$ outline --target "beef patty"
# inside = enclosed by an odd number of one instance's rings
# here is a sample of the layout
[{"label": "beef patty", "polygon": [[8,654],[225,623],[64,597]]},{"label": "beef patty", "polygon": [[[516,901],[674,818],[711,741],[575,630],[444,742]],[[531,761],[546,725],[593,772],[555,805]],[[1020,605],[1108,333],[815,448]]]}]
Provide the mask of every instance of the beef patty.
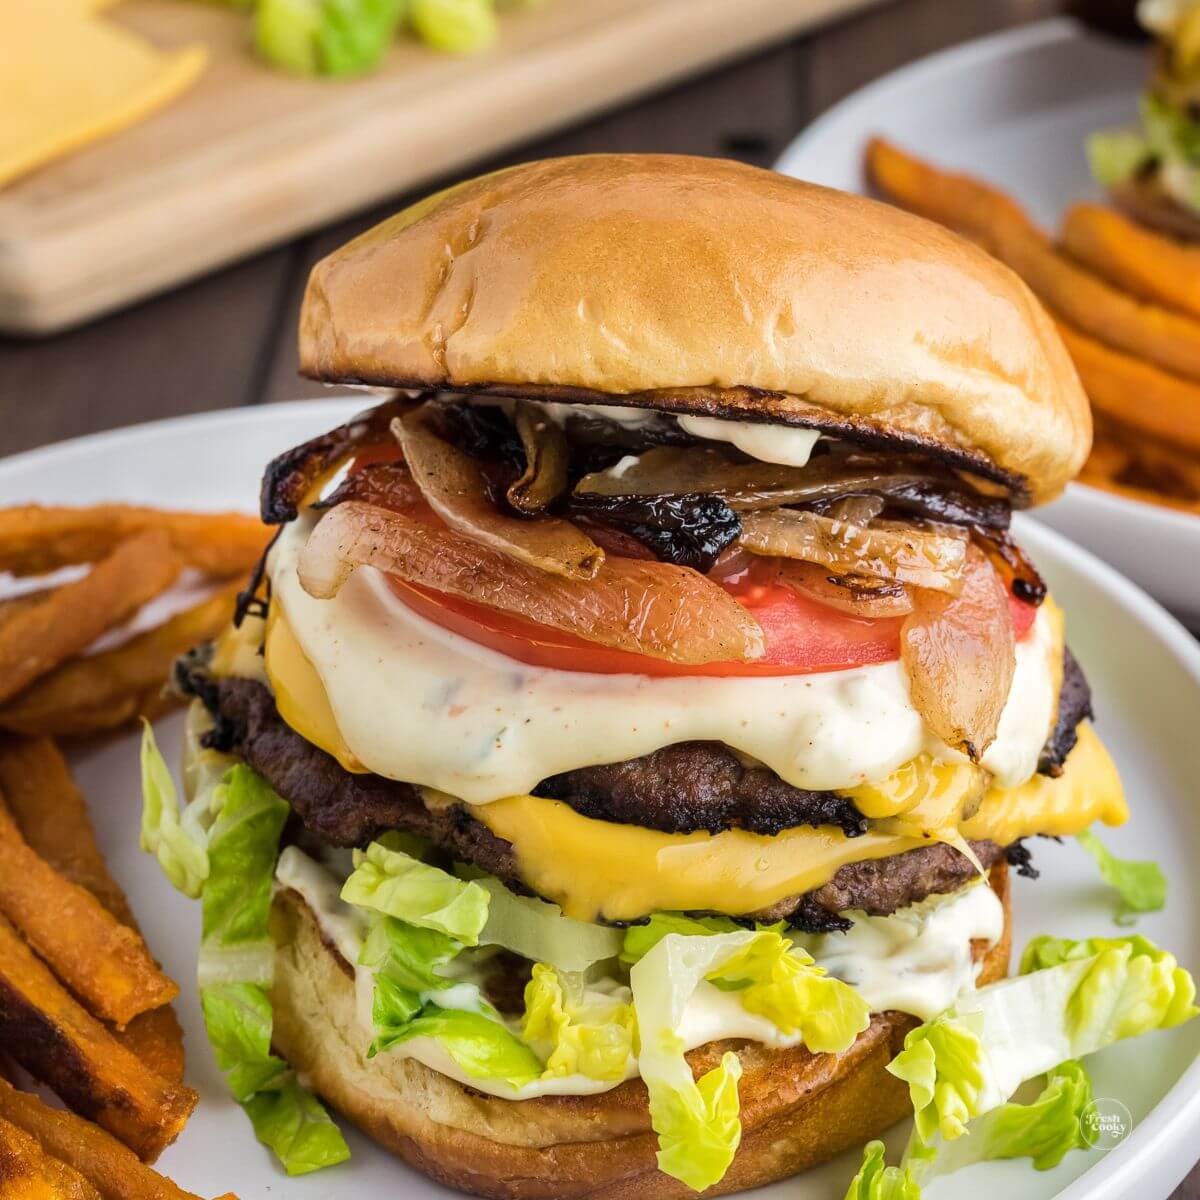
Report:
[{"label": "beef patty", "polygon": [[[270,691],[258,681],[235,678],[214,679],[194,656],[179,662],[176,679],[184,692],[201,698],[216,722],[206,740],[216,748],[240,756],[291,804],[295,815],[309,831],[335,846],[364,846],[387,830],[397,829],[421,835],[453,858],[474,864],[519,891],[525,891],[511,843],[496,836],[461,803],[429,809],[416,786],[371,774],[348,773],[334,758],[305,740],[280,718]],[[899,855],[844,865],[823,887],[782,900],[756,916],[761,919],[784,920],[812,933],[849,927],[837,913],[853,907],[883,916],[933,894],[955,890],[973,878],[974,868],[964,856],[944,844],[932,844]],[[991,867],[1007,850],[987,841],[970,843],[984,867]],[[744,770],[739,778],[754,776],[750,787],[764,787],[757,768]],[[1013,861],[1023,856],[1021,846],[1007,848]],[[730,768],[716,776],[727,781],[732,777]],[[809,809],[816,820],[820,803]]]}]

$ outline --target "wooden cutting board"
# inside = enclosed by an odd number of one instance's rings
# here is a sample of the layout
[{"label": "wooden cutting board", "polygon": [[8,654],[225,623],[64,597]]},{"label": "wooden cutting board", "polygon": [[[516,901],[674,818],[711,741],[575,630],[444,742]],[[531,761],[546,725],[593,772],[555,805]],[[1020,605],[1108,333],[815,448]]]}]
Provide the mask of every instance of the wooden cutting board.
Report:
[{"label": "wooden cutting board", "polygon": [[504,15],[499,43],[485,55],[452,58],[401,38],[378,73],[356,81],[296,79],[264,67],[249,53],[246,17],[213,5],[172,0],[127,0],[111,15],[164,47],[204,41],[213,58],[200,82],[182,98],[141,124],[0,189],[0,329],[28,335],[56,331],[336,219],[461,165],[736,53],[878,1],[874,0],[547,0],[539,7]]}]

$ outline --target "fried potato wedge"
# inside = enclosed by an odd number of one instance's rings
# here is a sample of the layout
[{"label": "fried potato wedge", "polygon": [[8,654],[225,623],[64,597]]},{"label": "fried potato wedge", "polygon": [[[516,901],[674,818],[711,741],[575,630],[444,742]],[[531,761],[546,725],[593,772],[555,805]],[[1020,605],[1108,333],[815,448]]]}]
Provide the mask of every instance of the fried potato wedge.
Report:
[{"label": "fried potato wedge", "polygon": [[8,1200],[104,1200],[99,1190],[71,1166],[45,1153],[37,1139],[19,1127],[0,1117],[0,1194]]},{"label": "fried potato wedge", "polygon": [[0,1039],[8,1051],[31,1074],[51,1088],[72,1110],[90,1118],[129,1146],[140,1158],[151,1162],[177,1137],[198,1101],[195,1091],[156,1076],[134,1054],[115,1040],[105,1026],[75,1002],[9,924],[0,917]]},{"label": "fried potato wedge", "polygon": [[233,583],[156,627],[111,650],[71,661],[44,676],[7,705],[0,706],[0,728],[27,735],[80,736],[115,728],[138,716],[156,717],[175,702],[161,694],[175,659],[193,646],[216,636],[231,620],[240,583]]},{"label": "fried potato wedge", "polygon": [[149,529],[165,532],[177,557],[185,565],[220,578],[243,574],[253,568],[271,533],[257,518],[240,513],[200,513],[168,511],[120,504],[103,504],[83,507],[53,507],[30,505],[0,509],[0,569],[21,576],[47,573],[65,566],[97,562],[111,554],[120,543]]},{"label": "fried potato wedge", "polygon": [[1101,413],[1121,423],[1200,454],[1200,386],[1164,371],[1152,364],[1109,347],[1064,322],[1059,322],[1059,330],[1074,362],[1093,407]]},{"label": "fried potato wedge", "polygon": [[1050,238],[1035,226],[1016,202],[999,190],[973,178],[940,170],[879,139],[873,139],[866,150],[869,176],[887,196],[904,207],[948,226],[970,237],[1017,272],[1055,313],[1089,336],[1190,379],[1200,380],[1200,320],[1133,298],[1082,267],[1055,248]]},{"label": "fried potato wedge", "polygon": [[92,893],[63,877],[28,846],[0,795],[0,910],[67,987],[95,1015],[123,1029],[135,1016],[170,1002],[179,994],[178,986],[160,971],[140,935],[108,913]]},{"label": "fried potato wedge", "polygon": [[122,543],[83,578],[55,590],[40,603],[24,609],[0,625],[0,702],[7,701],[44,674],[85,649],[99,636],[132,616],[142,605],[168,588],[179,575],[180,564],[163,530],[147,530]]},{"label": "fried potato wedge", "polygon": [[[0,736],[0,789],[25,841],[37,854],[64,877],[91,893],[118,921],[138,933],[137,922],[122,889],[110,873],[97,844],[86,801],[73,780],[67,765],[54,743],[48,738],[29,739]],[[113,1036],[157,1074],[174,1084],[183,1079],[185,1059],[182,1031],[174,1011],[165,1005],[138,1016]]]},{"label": "fried potato wedge", "polygon": [[37,1139],[43,1151],[71,1167],[95,1187],[104,1200],[201,1200],[197,1196],[182,1189],[144,1164],[128,1148],[98,1127],[71,1113],[51,1108],[35,1096],[18,1090],[0,1077],[0,1117]]},{"label": "fried potato wedge", "polygon": [[1100,276],[1144,299],[1200,319],[1200,247],[1184,245],[1150,229],[1114,209],[1081,202],[1071,207],[1065,215],[1061,233],[1061,244],[1073,258]]}]

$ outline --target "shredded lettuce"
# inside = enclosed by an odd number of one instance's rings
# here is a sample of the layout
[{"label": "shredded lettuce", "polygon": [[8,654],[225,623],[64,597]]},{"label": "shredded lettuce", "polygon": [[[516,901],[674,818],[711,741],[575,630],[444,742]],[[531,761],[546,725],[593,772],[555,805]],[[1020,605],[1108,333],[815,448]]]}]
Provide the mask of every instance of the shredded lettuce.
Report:
[{"label": "shredded lettuce", "polygon": [[[645,923],[629,926],[625,931],[619,959],[627,966],[637,962],[666,936],[671,933],[687,936],[700,936],[737,932],[744,928],[728,917],[716,916],[694,917],[679,913],[656,912]],[[783,921],[772,925],[756,925],[757,932],[770,932],[782,934],[787,926]]]},{"label": "shredded lettuce", "polygon": [[242,1104],[257,1092],[277,1082],[287,1069],[286,1062],[270,1053],[273,1014],[270,1001],[262,987],[252,983],[228,983],[205,987],[200,994],[207,1033],[219,1067],[223,1071],[234,1098]]},{"label": "shredded lettuce", "polygon": [[154,854],[163,872],[175,888],[193,899],[198,897],[209,873],[209,860],[206,843],[183,827],[175,783],[159,749],[150,723],[144,720],[140,757],[143,804],[139,845],[144,852]]},{"label": "shredded lettuce", "polygon": [[365,852],[355,854],[355,869],[342,888],[341,898],[348,903],[393,917],[412,925],[441,932],[466,945],[476,945],[487,921],[490,894],[478,882],[461,880],[381,841],[374,841]]},{"label": "shredded lettuce", "polygon": [[669,931],[638,959],[630,973],[640,1041],[639,1069],[649,1094],[652,1125],[659,1137],[659,1168],[698,1191],[712,1185],[724,1175],[741,1141],[737,1089],[740,1065],[732,1053],[699,1081],[694,1080],[677,1032],[689,999],[703,982],[740,994],[743,1005],[772,1021],[782,1031],[813,1039],[821,1050],[844,1050],[870,1022],[866,1006],[846,983],[826,978],[809,957],[776,932],[740,930],[713,934],[706,929],[704,937]]},{"label": "shredded lettuce", "polygon": [[1134,914],[1161,910],[1166,903],[1167,879],[1158,864],[1152,861],[1123,860],[1112,854],[1093,832],[1085,830],[1077,835],[1077,841],[1096,862],[1103,880],[1118,893],[1121,902],[1115,919],[1118,924],[1129,924],[1135,919]]},{"label": "shredded lettuce", "polygon": [[522,1029],[523,1039],[542,1054],[545,1076],[581,1074],[594,1079],[615,1081],[625,1078],[634,1049],[636,1024],[632,1006],[615,998],[599,995],[585,995],[578,1004],[569,996],[557,971],[546,963],[533,965],[531,980],[525,990],[526,1009]]},{"label": "shredded lettuce", "polygon": [[407,18],[414,31],[428,44],[436,49],[453,53],[469,53],[484,49],[496,39],[498,29],[493,0],[411,0]]},{"label": "shredded lettuce", "polygon": [[506,1027],[494,1012],[442,1008],[433,1002],[425,1003],[420,1013],[400,1026],[379,1034],[371,1050],[385,1051],[400,1043],[422,1037],[432,1038],[468,1076],[478,1079],[502,1081],[516,1089],[538,1078],[542,1072],[542,1064],[532,1049]]},{"label": "shredded lettuce", "polygon": [[1154,159],[1154,152],[1149,142],[1142,133],[1130,130],[1118,130],[1094,133],[1086,140],[1086,150],[1091,174],[1103,187],[1112,187],[1123,183],[1134,176]]},{"label": "shredded lettuce", "polygon": [[916,1137],[930,1143],[935,1132],[948,1141],[961,1136],[969,1120],[1006,1102],[1024,1080],[1048,1072],[1066,1060],[1082,1057],[1124,1038],[1180,1024],[1196,1015],[1194,983],[1172,956],[1141,937],[1073,942],[1061,939],[1036,939],[1022,959],[1028,973],[967,993],[948,1011],[910,1033],[887,1070],[908,1082],[916,1118]]},{"label": "shredded lettuce", "polygon": [[275,1153],[289,1176],[298,1176],[346,1161],[350,1156],[350,1151],[340,1131],[319,1101],[293,1078],[288,1076],[278,1088],[257,1092],[243,1104],[258,1139]]},{"label": "shredded lettuce", "polygon": [[567,918],[558,906],[536,898],[516,895],[497,879],[484,876],[475,879],[476,884],[488,892],[490,899],[486,923],[479,936],[479,944],[498,945],[534,962],[550,964],[564,972],[583,972],[597,962],[615,958],[621,952],[623,930]]},{"label": "shredded lettuce", "polygon": [[723,991],[738,991],[743,1008],[772,1022],[784,1034],[800,1034],[806,1047],[815,1052],[839,1052],[847,1048],[870,1023],[870,1007],[851,986],[826,974],[806,952],[775,931],[761,931],[706,978]]},{"label": "shredded lettuce", "polygon": [[404,14],[406,0],[257,0],[255,11],[255,43],[258,53],[273,64],[298,74],[340,76],[363,73],[377,66],[391,43]]},{"label": "shredded lettuce", "polygon": [[883,1142],[874,1139],[864,1147],[862,1164],[845,1194],[844,1200],[920,1200],[922,1190],[906,1168],[884,1165],[885,1146]]}]

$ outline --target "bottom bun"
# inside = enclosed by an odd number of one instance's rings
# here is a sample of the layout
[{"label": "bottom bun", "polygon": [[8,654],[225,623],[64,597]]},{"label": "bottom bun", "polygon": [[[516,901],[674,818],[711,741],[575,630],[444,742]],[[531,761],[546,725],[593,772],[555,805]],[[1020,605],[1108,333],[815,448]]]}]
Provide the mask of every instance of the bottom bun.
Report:
[{"label": "bottom bun", "polygon": [[[274,991],[274,1045],[312,1089],[355,1124],[420,1171],[447,1185],[484,1197],[619,1200],[660,1200],[694,1195],[688,1187],[656,1169],[657,1138],[650,1127],[645,1086],[635,1078],[601,1094],[509,1100],[478,1092],[410,1058],[388,1053],[369,1060],[357,1015],[352,969],[324,939],[309,909],[294,892],[281,892],[272,906],[272,933],[278,947]],[[741,1061],[741,1146],[726,1176],[705,1194],[718,1195],[761,1186],[808,1169],[882,1132],[911,1112],[906,1085],[884,1070],[917,1020],[891,1011],[876,1016],[851,1047],[839,1054],[814,1054],[801,1047],[780,1050],[741,1040],[710,1043],[686,1055],[697,1077],[718,1063],[725,1050],[735,1049]],[[1006,975],[1011,941],[1008,872],[1003,862],[991,870],[990,883],[1005,905],[1005,931],[992,949],[981,947],[981,984]]]}]

